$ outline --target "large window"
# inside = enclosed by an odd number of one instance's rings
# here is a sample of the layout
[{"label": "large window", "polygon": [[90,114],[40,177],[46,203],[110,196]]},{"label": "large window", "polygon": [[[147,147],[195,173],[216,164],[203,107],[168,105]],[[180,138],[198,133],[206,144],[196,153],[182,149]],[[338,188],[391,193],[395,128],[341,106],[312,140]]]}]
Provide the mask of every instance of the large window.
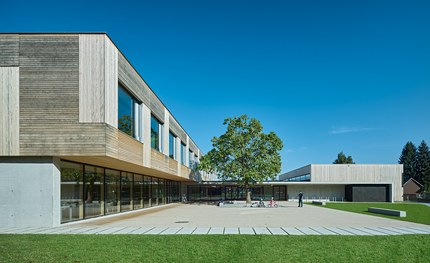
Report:
[{"label": "large window", "polygon": [[158,119],[153,116],[151,116],[151,148],[158,150],[158,151],[162,152],[162,129],[163,127],[161,123]]},{"label": "large window", "polygon": [[131,173],[122,172],[121,175],[121,211],[127,211],[132,210],[132,192],[133,178],[133,174]]},{"label": "large window", "polygon": [[81,219],[83,218],[83,165],[79,164],[71,163],[64,163],[61,168],[61,207],[62,217],[61,221],[66,222]]},{"label": "large window", "polygon": [[84,181],[85,182],[84,189],[85,211],[85,217],[87,218],[96,216],[103,215],[103,193],[104,189],[103,184],[104,169],[102,168],[90,166],[85,166]]},{"label": "large window", "polygon": [[176,160],[176,137],[173,133],[169,132],[169,157],[175,160]]},{"label": "large window", "polygon": [[138,209],[143,208],[143,182],[144,184],[143,177],[144,179],[143,175],[134,174],[133,187],[133,209]]},{"label": "large window", "polygon": [[119,171],[111,170],[106,169],[105,179],[106,183],[106,214],[108,214],[120,212],[120,173]]},{"label": "large window", "polygon": [[181,142],[181,152],[180,150],[181,156],[181,163],[182,165],[186,165],[186,146],[185,144]]},{"label": "large window", "polygon": [[142,113],[141,104],[128,92],[119,84],[118,91],[118,129],[127,134],[137,139],[138,140],[142,141]]},{"label": "large window", "polygon": [[192,151],[193,150],[189,150],[189,161],[188,166],[191,170],[193,168],[194,164],[194,155]]}]

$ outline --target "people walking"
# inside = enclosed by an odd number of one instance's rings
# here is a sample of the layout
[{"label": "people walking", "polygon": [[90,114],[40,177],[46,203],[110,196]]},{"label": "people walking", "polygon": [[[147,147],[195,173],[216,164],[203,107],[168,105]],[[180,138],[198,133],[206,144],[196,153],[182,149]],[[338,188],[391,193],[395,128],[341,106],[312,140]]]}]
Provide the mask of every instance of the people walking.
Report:
[{"label": "people walking", "polygon": [[299,197],[299,203],[298,207],[303,207],[303,194],[300,190],[298,197]]}]

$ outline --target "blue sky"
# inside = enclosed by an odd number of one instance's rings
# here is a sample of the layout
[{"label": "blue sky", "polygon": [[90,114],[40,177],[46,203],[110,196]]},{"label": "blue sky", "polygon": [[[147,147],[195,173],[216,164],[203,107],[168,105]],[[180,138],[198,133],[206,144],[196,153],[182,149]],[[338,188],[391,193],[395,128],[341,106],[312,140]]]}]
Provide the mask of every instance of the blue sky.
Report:
[{"label": "blue sky", "polygon": [[352,156],[356,163],[397,163],[402,148],[409,139],[417,145],[423,140],[430,144],[430,1],[191,1],[100,1],[104,4],[87,1],[27,1],[3,0],[0,5],[3,11],[0,17],[0,32],[107,32],[116,44],[204,152],[211,149],[210,139],[223,133],[225,128],[222,124],[224,118],[246,114],[261,121],[266,131],[275,131],[284,143],[282,152],[283,172],[311,163],[331,163],[340,151]]}]

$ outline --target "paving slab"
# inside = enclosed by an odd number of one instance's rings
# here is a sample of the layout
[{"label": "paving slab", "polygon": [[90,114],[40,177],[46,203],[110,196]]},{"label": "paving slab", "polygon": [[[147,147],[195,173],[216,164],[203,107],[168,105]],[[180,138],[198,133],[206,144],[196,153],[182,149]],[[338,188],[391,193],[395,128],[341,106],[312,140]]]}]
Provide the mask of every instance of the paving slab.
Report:
[{"label": "paving slab", "polygon": [[282,229],[290,235],[304,235],[304,233],[300,231],[293,227],[282,227]]},{"label": "paving slab", "polygon": [[137,227],[126,227],[114,233],[115,234],[129,234],[137,230],[138,229],[140,228]]},{"label": "paving slab", "polygon": [[101,228],[97,227],[93,229],[90,229],[87,231],[79,233],[80,234],[96,234],[105,230],[107,228],[105,227]]},{"label": "paving slab", "polygon": [[166,230],[161,233],[161,235],[168,235],[175,234],[183,228],[167,228]]},{"label": "paving slab", "polygon": [[208,233],[210,229],[209,227],[205,228],[198,228],[200,227],[196,228],[194,232],[191,234],[197,234],[204,235],[208,234]]},{"label": "paving slab", "polygon": [[430,234],[430,228],[420,227],[409,227],[423,232],[424,232],[428,234]]},{"label": "paving slab", "polygon": [[400,235],[400,233],[393,231],[388,230],[381,227],[364,227],[367,229],[375,231],[386,234],[387,235]]},{"label": "paving slab", "polygon": [[353,233],[340,229],[336,227],[324,227],[327,229],[340,235],[354,235]]},{"label": "paving slab", "polygon": [[192,234],[196,228],[191,228],[185,227],[183,228],[179,231],[175,234]]},{"label": "paving slab", "polygon": [[96,233],[99,234],[113,234],[125,228],[126,227],[113,227],[111,228],[107,228],[106,230]]},{"label": "paving slab", "polygon": [[132,232],[129,233],[131,234],[143,234],[151,230],[152,229],[154,228],[148,227],[142,227],[140,228],[139,228],[136,230]]},{"label": "paving slab", "polygon": [[156,227],[152,229],[151,230],[144,233],[146,235],[155,235],[159,234],[168,228],[158,227]]},{"label": "paving slab", "polygon": [[355,235],[370,235],[369,233],[362,231],[356,229],[351,227],[339,227],[339,229],[349,232]]},{"label": "paving slab", "polygon": [[415,234],[427,234],[427,232],[420,230],[418,230],[413,228],[407,227],[396,227],[396,228],[411,232]]},{"label": "paving slab", "polygon": [[224,230],[224,234],[239,234],[239,228],[225,228]]},{"label": "paving slab", "polygon": [[310,228],[317,232],[323,235],[337,235],[336,233],[329,230],[323,227],[312,227]]},{"label": "paving slab", "polygon": [[355,229],[359,231],[361,231],[367,233],[369,234],[367,235],[373,235],[377,236],[388,235],[388,234],[381,232],[366,228],[367,227],[352,227]]},{"label": "paving slab", "polygon": [[307,235],[320,235],[322,234],[314,230],[309,227],[297,227],[297,229]]},{"label": "paving slab", "polygon": [[255,233],[252,227],[240,227],[239,230],[240,234],[251,235],[255,235]]},{"label": "paving slab", "polygon": [[383,229],[387,229],[387,230],[395,232],[401,234],[413,234],[413,232],[409,231],[407,231],[393,227],[380,227]]},{"label": "paving slab", "polygon": [[208,233],[209,234],[224,234],[224,228],[222,227],[213,227],[215,228],[211,228]]},{"label": "paving slab", "polygon": [[267,229],[273,234],[271,235],[288,235],[288,233],[287,233],[281,228],[268,227]]},{"label": "paving slab", "polygon": [[271,235],[272,233],[265,227],[255,227],[253,228],[256,234],[259,235]]}]

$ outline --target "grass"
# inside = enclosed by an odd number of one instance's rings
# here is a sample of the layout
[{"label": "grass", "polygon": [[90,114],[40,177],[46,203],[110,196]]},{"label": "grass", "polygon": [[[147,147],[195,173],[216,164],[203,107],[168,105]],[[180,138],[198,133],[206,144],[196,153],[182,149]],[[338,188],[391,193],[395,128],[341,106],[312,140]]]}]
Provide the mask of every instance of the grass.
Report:
[{"label": "grass", "polygon": [[[347,211],[369,215],[382,217],[399,220],[412,222],[430,225],[430,207],[422,204],[402,203],[337,203],[327,202],[325,207],[334,209]],[[406,211],[406,217],[399,217],[379,214],[367,212],[368,207],[374,207],[390,209]]]},{"label": "grass", "polygon": [[121,235],[0,235],[0,262],[146,262],[388,262],[430,262],[430,235],[374,236],[274,236],[218,235],[173,235],[169,236]]}]

